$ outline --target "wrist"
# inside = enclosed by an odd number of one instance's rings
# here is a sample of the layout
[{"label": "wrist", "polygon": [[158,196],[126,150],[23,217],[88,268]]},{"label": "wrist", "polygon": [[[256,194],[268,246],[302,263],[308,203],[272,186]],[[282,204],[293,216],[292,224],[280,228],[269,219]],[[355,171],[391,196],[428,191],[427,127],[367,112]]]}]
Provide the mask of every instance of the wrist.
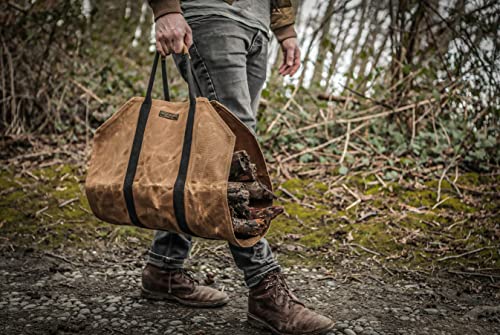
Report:
[{"label": "wrist", "polygon": [[290,38],[296,38],[297,36],[295,29],[293,24],[292,24],[274,30],[274,33],[279,43],[284,43],[282,42]]},{"label": "wrist", "polygon": [[159,19],[167,16],[180,15],[182,16],[182,12],[170,12],[163,14],[158,16],[158,17],[155,18],[155,22],[159,20]]},{"label": "wrist", "polygon": [[182,14],[182,12],[179,0],[149,0],[149,3],[154,13],[155,21],[159,18],[165,15],[175,13]]}]

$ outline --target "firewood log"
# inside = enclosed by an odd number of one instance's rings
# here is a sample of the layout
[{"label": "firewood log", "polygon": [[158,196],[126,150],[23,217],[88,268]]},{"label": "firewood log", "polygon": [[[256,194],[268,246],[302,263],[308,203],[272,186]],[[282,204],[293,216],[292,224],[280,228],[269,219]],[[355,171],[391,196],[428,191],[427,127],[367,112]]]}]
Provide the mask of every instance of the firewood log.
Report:
[{"label": "firewood log", "polygon": [[270,222],[272,220],[284,212],[284,208],[281,206],[269,206],[271,207],[263,208],[252,208],[254,207],[249,208],[250,214],[250,219],[263,219]]},{"label": "firewood log", "polygon": [[247,238],[253,236],[257,236],[261,234],[264,230],[268,228],[270,222],[266,222],[265,220],[261,219],[248,220],[237,218],[233,218],[233,223],[234,231],[237,236],[241,238]]},{"label": "firewood log", "polygon": [[257,199],[261,200],[265,199],[269,200],[273,199],[273,193],[260,183],[256,181],[254,182],[228,182],[228,193],[235,193],[239,190],[247,190],[250,194],[250,199]]},{"label": "firewood log", "polygon": [[272,220],[277,216],[283,212],[283,207],[277,206],[273,206],[265,208],[258,208],[250,207],[251,200],[272,200],[274,196],[272,192],[267,187],[257,180],[256,173],[256,165],[251,163],[249,155],[244,151],[238,151],[233,154],[231,165],[227,192],[227,196],[232,218],[234,231],[238,238],[248,238],[261,235],[269,226]]},{"label": "firewood log", "polygon": [[249,219],[237,218],[233,217],[233,225],[235,233],[239,236],[246,236],[246,238],[253,236],[257,236],[263,233],[270,225],[272,220],[284,211],[283,207],[279,206],[273,206],[261,209],[255,208],[250,208],[249,210],[251,214]]},{"label": "firewood log", "polygon": [[246,151],[236,151],[233,155],[230,170],[229,181],[237,181],[241,182],[254,181],[256,180],[256,166],[250,162],[250,158]]}]

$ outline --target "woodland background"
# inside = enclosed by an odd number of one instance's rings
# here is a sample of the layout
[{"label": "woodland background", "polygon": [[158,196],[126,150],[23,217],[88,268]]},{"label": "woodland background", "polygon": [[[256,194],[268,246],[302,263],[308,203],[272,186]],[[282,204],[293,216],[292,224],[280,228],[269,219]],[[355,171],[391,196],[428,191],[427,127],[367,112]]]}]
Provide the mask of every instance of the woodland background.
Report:
[{"label": "woodland background", "polygon": [[[257,134],[268,161],[277,201],[286,211],[272,223],[267,238],[294,291],[309,305],[338,321],[334,334],[497,334],[500,322],[500,168],[499,142],[500,68],[499,38],[500,4],[497,0],[295,0],[303,66],[293,78],[283,78],[276,72],[282,57],[275,39],[270,44],[268,77],[259,108]],[[193,310],[166,303],[146,301],[139,296],[140,275],[153,232],[99,222],[90,211],[83,188],[94,131],[130,97],[144,95],[154,53],[153,16],[144,0],[1,0],[0,5],[0,328],[7,334],[115,334],[262,334],[245,323],[246,288],[224,242],[195,239],[188,264],[202,283],[230,292],[231,302],[222,310]],[[186,87],[169,57],[171,95],[175,101],[187,99]],[[159,84],[154,95],[161,97]]]},{"label": "woodland background", "polygon": [[[287,216],[275,224],[269,235],[275,249],[291,255],[319,255],[322,264],[335,259],[340,251],[367,255],[429,269],[444,268],[454,272],[497,271],[500,266],[499,243],[499,107],[500,103],[499,2],[494,0],[399,0],[370,1],[366,0],[296,1],[297,22],[303,62],[300,72],[292,78],[283,78],[276,72],[282,57],[275,39],[271,41],[268,79],[262,95],[258,118],[258,135],[268,160],[279,199],[286,206]],[[90,214],[82,189],[93,132],[130,97],[144,94],[154,51],[152,13],[145,2],[137,1],[1,1],[0,6],[0,127],[2,131],[2,227],[5,243],[13,245],[35,240],[38,247],[59,248],[85,242],[85,233],[104,241],[123,242],[140,233],[132,228],[112,228],[99,222]],[[169,58],[173,99],[187,99],[186,87]],[[146,244],[151,235],[142,236]]]}]

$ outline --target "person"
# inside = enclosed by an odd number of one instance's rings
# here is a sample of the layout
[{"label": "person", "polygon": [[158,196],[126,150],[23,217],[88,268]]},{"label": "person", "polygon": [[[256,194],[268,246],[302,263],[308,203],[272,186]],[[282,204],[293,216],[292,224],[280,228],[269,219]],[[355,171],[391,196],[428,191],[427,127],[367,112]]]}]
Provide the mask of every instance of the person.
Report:
[{"label": "person", "polygon": [[[188,47],[198,88],[198,94],[221,102],[251,129],[255,131],[257,110],[261,92],[266,78],[269,31],[270,26],[281,46],[284,61],[279,68],[280,75],[294,75],[300,66],[300,52],[294,27],[294,10],[289,0],[183,0],[182,4],[177,0],[148,0],[155,17],[156,48],[163,56],[182,52],[184,45]],[[244,248],[230,245],[230,250],[237,266],[243,271],[246,284],[249,288],[248,307],[248,322],[255,326],[267,329],[276,334],[322,334],[333,328],[333,321],[307,308],[290,290],[266,239],[262,238],[254,247]],[[182,304],[195,307],[212,307],[225,305],[229,300],[226,294],[213,288],[199,285],[182,266],[189,254],[191,246],[191,236],[157,230],[142,274],[142,292],[148,298],[174,300]]]}]

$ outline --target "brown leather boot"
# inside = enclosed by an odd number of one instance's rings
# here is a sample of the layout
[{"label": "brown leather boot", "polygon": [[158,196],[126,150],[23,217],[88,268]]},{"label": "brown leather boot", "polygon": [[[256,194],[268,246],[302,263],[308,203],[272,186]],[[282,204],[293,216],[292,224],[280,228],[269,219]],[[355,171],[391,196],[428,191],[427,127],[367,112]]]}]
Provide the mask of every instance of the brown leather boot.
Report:
[{"label": "brown leather boot", "polygon": [[142,293],[144,297],[157,300],[173,300],[185,305],[195,307],[215,307],[225,305],[229,300],[227,294],[212,288],[198,285],[197,281],[193,279],[189,273],[183,269],[173,270],[164,270],[150,264],[144,268],[142,275]]},{"label": "brown leather boot", "polygon": [[248,319],[249,323],[257,327],[269,330],[274,334],[281,335],[297,335],[301,334],[314,335],[324,334],[333,328],[334,322],[327,318],[306,308],[290,290],[285,281],[284,275],[279,272],[271,272],[255,287],[250,289],[249,296]]}]

